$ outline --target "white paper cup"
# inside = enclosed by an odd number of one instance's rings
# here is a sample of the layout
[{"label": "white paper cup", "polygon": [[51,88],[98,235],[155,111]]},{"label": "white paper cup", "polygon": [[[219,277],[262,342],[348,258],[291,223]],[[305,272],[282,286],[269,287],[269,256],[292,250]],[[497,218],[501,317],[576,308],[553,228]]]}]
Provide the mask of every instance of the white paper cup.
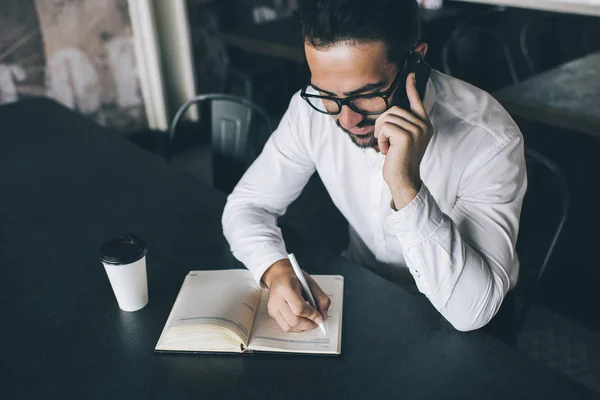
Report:
[{"label": "white paper cup", "polygon": [[148,302],[148,294],[146,264],[146,258],[147,248],[144,242],[139,238],[133,235],[123,235],[108,242],[102,246],[101,253],[101,260],[103,264],[119,306],[122,310],[130,312],[136,311],[142,309]]},{"label": "white paper cup", "polygon": [[437,9],[442,8],[443,4],[443,0],[418,0],[420,7],[424,9]]}]

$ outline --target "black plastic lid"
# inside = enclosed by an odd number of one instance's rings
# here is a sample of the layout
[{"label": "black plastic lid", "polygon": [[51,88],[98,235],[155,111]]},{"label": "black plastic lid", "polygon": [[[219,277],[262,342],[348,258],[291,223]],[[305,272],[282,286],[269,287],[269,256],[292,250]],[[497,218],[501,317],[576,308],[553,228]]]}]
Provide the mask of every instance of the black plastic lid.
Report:
[{"label": "black plastic lid", "polygon": [[122,235],[102,245],[100,257],[102,262],[113,265],[126,265],[137,261],[146,255],[147,251],[146,244],[138,237],[134,235]]}]

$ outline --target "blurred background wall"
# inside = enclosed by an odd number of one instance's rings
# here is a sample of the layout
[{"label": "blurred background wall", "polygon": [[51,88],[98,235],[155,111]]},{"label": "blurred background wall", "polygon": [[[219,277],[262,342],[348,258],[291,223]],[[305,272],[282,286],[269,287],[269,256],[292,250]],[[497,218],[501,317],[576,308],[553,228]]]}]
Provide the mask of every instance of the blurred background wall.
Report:
[{"label": "blurred background wall", "polygon": [[147,123],[139,84],[130,18],[126,0],[3,0],[0,4],[0,104],[34,96],[49,96],[69,107],[91,117],[99,123],[126,132],[136,131],[145,128]]}]

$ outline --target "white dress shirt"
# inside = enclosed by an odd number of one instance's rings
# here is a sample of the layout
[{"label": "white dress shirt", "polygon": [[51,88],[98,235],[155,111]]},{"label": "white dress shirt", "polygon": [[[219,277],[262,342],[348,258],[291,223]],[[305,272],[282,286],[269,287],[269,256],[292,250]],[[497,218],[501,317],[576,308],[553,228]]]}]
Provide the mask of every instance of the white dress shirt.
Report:
[{"label": "white dress shirt", "polygon": [[222,218],[224,234],[235,257],[251,270],[259,284],[263,274],[274,262],[288,256],[276,220],[299,195],[312,174],[317,171],[333,202],[349,222],[349,247],[346,255],[362,265],[402,280],[408,277],[413,284],[456,329],[463,331],[477,329],[488,323],[498,310],[508,290],[516,284],[520,265],[515,250],[522,200],[527,187],[523,139],[518,127],[497,101],[484,91],[433,70],[423,100],[435,132],[419,167],[423,186],[412,202],[397,212],[390,208],[391,193],[381,174],[385,156],[373,150],[356,147],[330,116],[316,112],[296,92],[278,127],[266,144],[261,154],[248,170],[229,197]]}]

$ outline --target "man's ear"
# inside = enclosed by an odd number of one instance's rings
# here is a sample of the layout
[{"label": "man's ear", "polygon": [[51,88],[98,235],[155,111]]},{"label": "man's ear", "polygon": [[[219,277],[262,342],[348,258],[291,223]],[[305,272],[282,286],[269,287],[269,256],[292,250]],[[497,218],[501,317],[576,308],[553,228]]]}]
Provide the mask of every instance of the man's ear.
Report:
[{"label": "man's ear", "polygon": [[421,42],[415,47],[414,51],[415,51],[420,54],[424,59],[426,55],[428,50],[428,46],[427,43],[423,42]]}]

